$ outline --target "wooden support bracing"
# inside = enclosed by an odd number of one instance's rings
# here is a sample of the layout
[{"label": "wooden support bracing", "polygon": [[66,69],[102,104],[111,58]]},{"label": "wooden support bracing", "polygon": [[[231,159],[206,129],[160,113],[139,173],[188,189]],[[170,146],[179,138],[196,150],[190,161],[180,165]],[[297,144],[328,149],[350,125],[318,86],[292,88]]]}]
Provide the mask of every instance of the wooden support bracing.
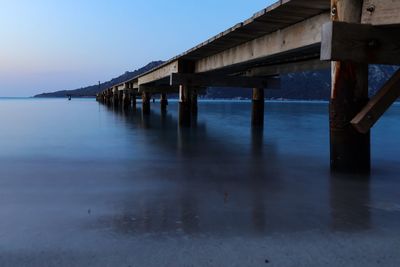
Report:
[{"label": "wooden support bracing", "polygon": [[280,79],[271,77],[252,77],[230,76],[214,74],[200,74],[174,73],[170,75],[170,85],[174,86],[183,84],[194,87],[224,87],[247,88],[263,88],[280,89]]},{"label": "wooden support bracing", "polygon": [[380,90],[368,103],[354,118],[350,123],[361,133],[367,133],[385,112],[400,96],[400,68],[387,82]]},{"label": "wooden support bracing", "polygon": [[400,25],[389,27],[374,26],[365,24],[351,23],[333,21],[328,23],[324,24],[322,31],[321,60],[333,60],[348,61],[372,64],[398,64],[400,61]]},{"label": "wooden support bracing", "polygon": [[[361,64],[347,61],[332,62],[332,88],[330,104],[330,144],[331,166],[332,171],[347,172],[369,172],[370,168],[370,133],[362,134],[354,129],[350,123],[351,119],[363,108],[368,101],[368,64]],[[343,21],[353,23],[360,22],[361,16],[362,0],[331,0],[332,10],[332,19],[335,21]]]}]

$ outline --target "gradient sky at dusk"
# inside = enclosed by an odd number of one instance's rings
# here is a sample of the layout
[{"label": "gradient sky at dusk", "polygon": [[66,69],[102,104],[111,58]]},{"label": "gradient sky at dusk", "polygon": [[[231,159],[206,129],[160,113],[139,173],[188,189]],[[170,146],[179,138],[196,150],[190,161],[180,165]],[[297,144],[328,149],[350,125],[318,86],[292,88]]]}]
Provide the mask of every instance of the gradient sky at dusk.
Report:
[{"label": "gradient sky at dusk", "polygon": [[98,81],[106,81],[127,71],[136,69],[154,60],[166,60],[186,50],[235,24],[248,18],[258,11],[272,4],[275,0],[143,0],[84,0],[0,0],[0,96],[31,96],[38,93],[67,89],[73,89],[94,84]]}]

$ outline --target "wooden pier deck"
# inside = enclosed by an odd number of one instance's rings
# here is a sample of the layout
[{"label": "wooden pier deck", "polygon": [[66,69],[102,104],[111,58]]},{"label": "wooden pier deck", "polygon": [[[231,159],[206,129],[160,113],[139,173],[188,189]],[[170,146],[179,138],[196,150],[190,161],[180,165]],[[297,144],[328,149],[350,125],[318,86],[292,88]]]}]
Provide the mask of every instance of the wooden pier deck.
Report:
[{"label": "wooden pier deck", "polygon": [[368,64],[400,64],[400,0],[281,0],[255,14],[250,18],[236,25],[145,73],[107,89],[97,96],[98,101],[119,106],[131,106],[133,101],[136,105],[136,96],[142,95],[142,113],[150,114],[150,101],[152,93],[161,95],[161,108],[166,109],[168,93],[179,93],[179,123],[183,126],[190,126],[191,117],[197,113],[197,96],[200,89],[213,86],[253,88],[253,101],[252,124],[256,126],[262,126],[264,119],[264,89],[279,89],[279,74],[327,68],[332,69],[332,90],[330,108],[331,165],[334,171],[368,172],[370,168],[370,128],[396,99],[400,94],[400,71],[393,77],[372,100],[368,100]]}]

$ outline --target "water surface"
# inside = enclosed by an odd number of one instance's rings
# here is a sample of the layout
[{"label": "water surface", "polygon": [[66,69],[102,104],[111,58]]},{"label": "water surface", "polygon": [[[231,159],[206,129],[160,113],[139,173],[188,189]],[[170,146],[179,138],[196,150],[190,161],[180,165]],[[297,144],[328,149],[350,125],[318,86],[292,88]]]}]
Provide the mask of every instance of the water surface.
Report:
[{"label": "water surface", "polygon": [[250,124],[251,102],[215,101],[200,101],[196,125],[188,130],[177,126],[177,103],[172,101],[166,114],[160,114],[159,103],[152,104],[152,115],[143,117],[139,109],[121,111],[97,103],[92,99],[66,101],[62,99],[1,99],[0,104],[0,266],[265,266],[309,266],[313,265],[400,266],[400,230],[400,161],[398,156],[400,151],[400,106],[394,106],[374,128],[372,136],[372,173],[370,177],[331,175],[329,169],[328,103],[292,103],[266,102],[265,129],[251,129]]}]

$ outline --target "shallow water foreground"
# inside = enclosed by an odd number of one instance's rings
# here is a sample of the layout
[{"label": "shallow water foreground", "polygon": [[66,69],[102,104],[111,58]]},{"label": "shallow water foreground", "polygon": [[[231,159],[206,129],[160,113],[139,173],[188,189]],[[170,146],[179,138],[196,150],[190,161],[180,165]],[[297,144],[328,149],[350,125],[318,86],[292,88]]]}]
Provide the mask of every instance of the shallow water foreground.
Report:
[{"label": "shallow water foreground", "polygon": [[153,104],[151,117],[142,117],[140,109],[128,111],[114,110],[98,104],[92,99],[80,100],[2,99],[0,103],[0,217],[0,266],[378,266],[400,266],[400,138],[400,106],[395,105],[378,124],[372,134],[373,171],[370,177],[332,176],[329,171],[328,114],[326,103],[267,103],[264,131],[250,128],[250,102],[199,101],[199,115],[196,126],[191,129],[180,129],[177,124],[177,103],[171,102],[166,115],[160,115],[158,104]]}]

